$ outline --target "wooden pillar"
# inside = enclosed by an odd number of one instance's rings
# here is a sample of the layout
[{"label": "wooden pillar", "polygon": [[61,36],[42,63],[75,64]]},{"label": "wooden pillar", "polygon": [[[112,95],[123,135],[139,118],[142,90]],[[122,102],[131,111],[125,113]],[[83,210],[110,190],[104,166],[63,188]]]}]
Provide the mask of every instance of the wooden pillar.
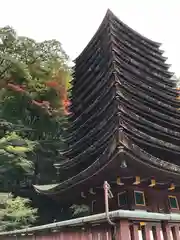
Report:
[{"label": "wooden pillar", "polygon": [[171,240],[171,229],[168,223],[169,222],[163,222],[162,225],[162,229],[164,240]]},{"label": "wooden pillar", "polygon": [[129,224],[128,220],[120,220],[119,229],[118,234],[117,232],[116,240],[131,240],[129,225]]},{"label": "wooden pillar", "polygon": [[[89,240],[89,234],[86,230],[86,232],[84,231],[82,232],[81,233],[81,237],[78,239],[81,240],[79,239],[84,240]],[[74,239],[73,238],[73,240],[74,240]]]},{"label": "wooden pillar", "polygon": [[64,232],[60,232],[59,235],[59,240],[64,240]]},{"label": "wooden pillar", "polygon": [[[78,231],[74,233],[73,240],[79,240],[81,237],[81,232]],[[79,230],[79,229],[78,228],[78,230]]]},{"label": "wooden pillar", "polygon": [[68,231],[65,233],[65,238],[64,239],[68,240],[72,240],[72,233]]},{"label": "wooden pillar", "polygon": [[179,228],[177,225],[175,226],[173,226],[172,229],[173,240],[179,240],[180,239]]},{"label": "wooden pillar", "polygon": [[107,240],[111,239],[111,232],[108,230],[106,233],[106,234],[104,239]]},{"label": "wooden pillar", "polygon": [[60,232],[59,240],[60,238],[60,240],[64,240],[65,238],[65,233],[64,232]]},{"label": "wooden pillar", "polygon": [[133,226],[132,224],[130,228],[131,236],[131,240],[139,240],[139,231],[138,233],[139,228],[137,224],[135,225],[134,223]]},{"label": "wooden pillar", "polygon": [[97,229],[93,228],[92,231],[92,239],[98,239],[98,235],[99,231],[98,233]]},{"label": "wooden pillar", "polygon": [[150,234],[151,226],[147,223],[146,225],[142,227],[142,234],[143,240],[150,240],[151,239]]},{"label": "wooden pillar", "polygon": [[90,229],[88,236],[89,240],[93,240],[93,238],[92,231]]},{"label": "wooden pillar", "polygon": [[60,238],[59,232],[55,232],[57,233],[54,233],[54,238],[52,239],[56,240],[59,240]]},{"label": "wooden pillar", "polygon": [[156,226],[153,226],[152,229],[153,236],[154,240],[162,240],[161,229],[161,225],[160,224],[156,224]]},{"label": "wooden pillar", "polygon": [[[109,240],[111,237],[111,232],[109,232],[109,230],[105,228],[103,229],[102,230],[102,234],[101,239],[105,240]],[[89,239],[88,238],[88,240],[89,240]]]}]

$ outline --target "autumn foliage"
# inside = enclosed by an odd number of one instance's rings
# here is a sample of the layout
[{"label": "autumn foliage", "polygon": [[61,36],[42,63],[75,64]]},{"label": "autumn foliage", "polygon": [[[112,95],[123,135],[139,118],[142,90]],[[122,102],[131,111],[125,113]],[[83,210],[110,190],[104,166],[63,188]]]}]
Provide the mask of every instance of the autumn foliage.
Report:
[{"label": "autumn foliage", "polygon": [[[34,40],[26,37],[18,36],[14,30],[10,27],[0,28],[0,131],[0,148],[1,156],[0,167],[1,171],[0,176],[0,187],[3,192],[17,191],[16,195],[20,194],[21,184],[23,181],[23,187],[28,188],[30,185],[29,194],[32,189],[32,184],[36,184],[40,181],[44,183],[51,181],[56,175],[56,171],[52,164],[56,161],[61,161],[59,152],[63,149],[65,144],[64,137],[68,123],[66,115],[69,115],[69,108],[70,102],[68,98],[71,76],[71,70],[68,65],[69,59],[59,42],[55,40],[51,40],[40,42]],[[9,229],[25,227],[35,220],[24,223],[21,209],[13,209],[13,213],[10,212],[14,219],[9,219],[4,225],[4,227],[10,226]],[[16,198],[19,201],[9,203],[22,203],[23,199]],[[5,205],[4,214],[9,214]],[[32,210],[26,206],[23,208],[28,211]],[[13,225],[14,221],[16,223],[19,218],[18,225]],[[0,222],[5,220],[0,218]],[[33,218],[33,210],[31,214]]]}]

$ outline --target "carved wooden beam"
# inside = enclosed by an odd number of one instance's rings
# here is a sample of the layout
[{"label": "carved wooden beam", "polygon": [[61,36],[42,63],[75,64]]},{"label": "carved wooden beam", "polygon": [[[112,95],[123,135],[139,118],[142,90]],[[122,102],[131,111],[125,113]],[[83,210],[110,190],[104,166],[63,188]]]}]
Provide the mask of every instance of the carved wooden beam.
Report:
[{"label": "carved wooden beam", "polygon": [[121,182],[121,178],[119,177],[117,177],[116,184],[117,182],[117,185],[121,186],[125,184]]},{"label": "carved wooden beam", "polygon": [[141,182],[140,176],[136,176],[135,179],[135,183],[134,181],[133,185],[139,185]]}]

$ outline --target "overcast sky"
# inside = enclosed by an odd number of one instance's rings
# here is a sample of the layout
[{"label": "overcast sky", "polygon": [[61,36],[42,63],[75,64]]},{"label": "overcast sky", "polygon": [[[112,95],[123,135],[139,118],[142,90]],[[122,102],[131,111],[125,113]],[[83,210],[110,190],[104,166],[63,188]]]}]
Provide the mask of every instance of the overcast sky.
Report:
[{"label": "overcast sky", "polygon": [[124,22],[147,37],[159,42],[163,43],[162,49],[165,50],[165,56],[169,57],[168,62],[172,64],[172,69],[180,77],[180,0],[0,0],[1,11],[0,16],[0,27],[7,25],[13,26],[17,31],[19,35],[25,35],[34,38],[38,41],[55,38],[61,42],[68,55],[73,59],[81,52],[96,31],[106,12],[107,8],[109,8]]}]

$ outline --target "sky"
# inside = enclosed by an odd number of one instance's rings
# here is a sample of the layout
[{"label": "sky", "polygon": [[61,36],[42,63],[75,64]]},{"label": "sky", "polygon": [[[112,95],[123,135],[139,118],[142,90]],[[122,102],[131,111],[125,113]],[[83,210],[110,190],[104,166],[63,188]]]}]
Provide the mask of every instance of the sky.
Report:
[{"label": "sky", "polygon": [[41,41],[55,38],[61,42],[65,51],[73,59],[78,56],[97,30],[108,8],[118,17],[132,28],[147,37],[155,41],[163,43],[161,48],[166,51],[164,55],[168,58],[167,64],[168,63],[172,64],[171,71],[175,71],[176,75],[180,76],[180,0],[0,0],[1,11],[0,16],[0,27],[7,25],[9,25],[16,29],[19,35],[24,35],[36,39],[37,41]]}]

